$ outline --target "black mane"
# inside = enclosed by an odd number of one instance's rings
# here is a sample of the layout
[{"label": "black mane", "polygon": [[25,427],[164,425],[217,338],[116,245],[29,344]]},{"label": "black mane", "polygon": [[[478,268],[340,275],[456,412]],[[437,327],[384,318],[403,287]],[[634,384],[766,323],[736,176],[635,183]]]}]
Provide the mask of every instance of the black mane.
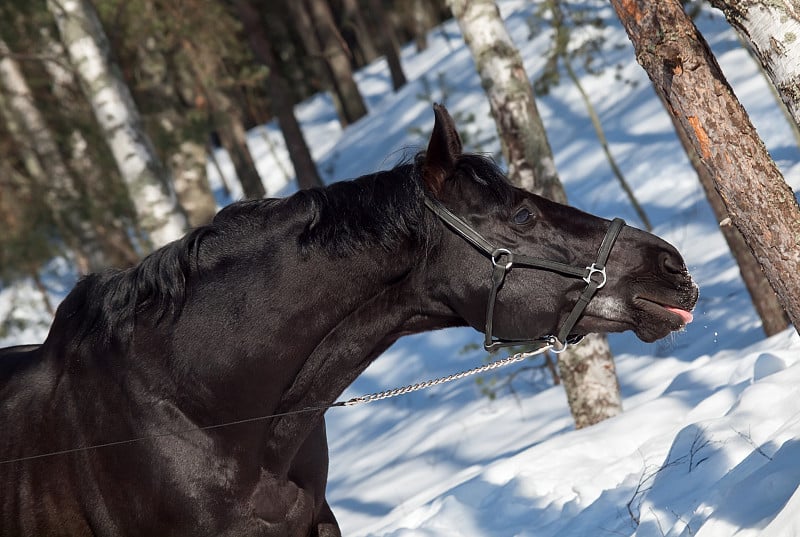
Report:
[{"label": "black mane", "polygon": [[[405,241],[422,241],[429,231],[425,227],[423,197],[426,193],[419,174],[419,157],[416,163],[402,163],[392,169],[333,184],[327,187],[300,191],[288,198],[238,201],[221,210],[210,224],[197,228],[182,238],[160,248],[146,257],[136,266],[123,270],[112,269],[87,276],[80,281],[59,307],[53,324],[66,324],[65,329],[50,332],[71,335],[71,343],[77,346],[90,339],[94,345],[127,344],[132,336],[136,316],[146,311],[157,321],[180,313],[185,299],[187,279],[213,266],[223,250],[227,255],[235,255],[236,242],[245,237],[257,239],[270,232],[270,221],[279,213],[306,220],[305,228],[298,238],[300,254],[307,257],[319,249],[329,255],[345,257],[370,248],[392,251]],[[514,190],[492,159],[480,155],[465,154],[458,159],[457,171],[485,190],[483,203],[508,204]]]},{"label": "black mane", "polygon": [[422,227],[424,210],[422,202],[424,191],[417,174],[416,165],[402,164],[390,170],[367,175],[351,181],[335,183],[325,188],[300,191],[293,197],[305,204],[305,211],[311,217],[299,240],[301,252],[305,257],[317,249],[322,249],[331,255],[346,257],[369,248],[391,251],[406,239],[417,240],[425,233]]}]

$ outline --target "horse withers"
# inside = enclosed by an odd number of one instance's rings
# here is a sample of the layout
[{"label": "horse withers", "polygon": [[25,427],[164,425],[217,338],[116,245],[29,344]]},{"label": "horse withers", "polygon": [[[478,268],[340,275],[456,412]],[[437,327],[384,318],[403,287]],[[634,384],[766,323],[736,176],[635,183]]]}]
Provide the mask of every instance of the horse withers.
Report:
[{"label": "horse withers", "polygon": [[487,344],[551,336],[549,341],[570,340],[589,332],[631,331],[651,342],[685,326],[698,294],[677,250],[649,233],[587,214],[515,188],[489,159],[464,152],[450,114],[437,104],[433,132],[426,152],[413,162],[331,186],[299,192],[289,198],[238,202],[222,209],[213,222],[160,249],[133,268],[90,275],[80,281],[59,307],[44,344],[0,350],[0,535],[7,537],[50,536],[339,536],[339,529],[325,498],[328,460],[323,412],[366,367],[401,335],[465,324],[489,333]]}]

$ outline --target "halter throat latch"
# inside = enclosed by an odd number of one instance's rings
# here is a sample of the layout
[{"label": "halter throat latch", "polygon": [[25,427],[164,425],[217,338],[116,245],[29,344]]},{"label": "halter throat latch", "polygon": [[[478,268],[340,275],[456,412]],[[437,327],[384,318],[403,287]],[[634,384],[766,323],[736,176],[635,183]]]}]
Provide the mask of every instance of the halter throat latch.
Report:
[{"label": "halter throat latch", "polygon": [[[607,284],[606,263],[615,242],[625,224],[624,220],[617,218],[613,219],[598,250],[596,260],[588,267],[579,267],[545,259],[517,254],[508,249],[494,246],[467,223],[439,203],[425,196],[425,205],[451,229],[485,255],[491,259],[492,268],[491,282],[486,313],[484,349],[491,351],[501,347],[532,344],[550,346],[552,351],[558,353],[563,352],[569,345],[578,343],[584,336],[570,336],[570,333],[577,323],[596,292]],[[557,335],[550,335],[528,340],[510,340],[493,337],[493,319],[496,300],[507,274],[516,266],[521,267],[552,271],[568,276],[582,279],[586,285],[570,313],[562,324]]]}]

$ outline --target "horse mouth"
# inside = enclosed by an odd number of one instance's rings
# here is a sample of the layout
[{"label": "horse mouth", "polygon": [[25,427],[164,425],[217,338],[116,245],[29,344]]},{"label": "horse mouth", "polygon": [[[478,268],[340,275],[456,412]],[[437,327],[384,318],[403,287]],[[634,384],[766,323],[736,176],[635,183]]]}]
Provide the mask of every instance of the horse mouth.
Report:
[{"label": "horse mouth", "polygon": [[642,310],[666,321],[671,325],[675,325],[674,331],[684,327],[693,321],[693,315],[690,310],[694,306],[691,306],[687,309],[678,305],[668,302],[664,302],[650,298],[638,296],[634,299]]}]

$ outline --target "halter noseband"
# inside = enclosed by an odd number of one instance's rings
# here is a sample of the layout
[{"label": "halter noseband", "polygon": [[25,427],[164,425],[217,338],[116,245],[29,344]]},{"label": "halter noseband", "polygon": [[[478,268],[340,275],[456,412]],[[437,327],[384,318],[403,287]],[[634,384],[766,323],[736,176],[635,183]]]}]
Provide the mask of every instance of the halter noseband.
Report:
[{"label": "halter noseband", "polygon": [[[591,266],[583,267],[573,266],[558,262],[514,253],[508,249],[495,247],[467,223],[439,203],[425,196],[425,205],[451,229],[489,258],[493,266],[491,287],[487,305],[486,322],[484,346],[487,351],[506,346],[529,344],[548,344],[553,346],[554,352],[563,352],[569,344],[575,344],[581,340],[583,336],[571,337],[569,335],[598,289],[602,288],[607,280],[605,265],[614,244],[625,223],[622,219],[616,218],[612,221],[605,235],[597,254],[596,260]],[[494,308],[497,296],[507,274],[515,266],[546,270],[585,280],[587,284],[567,318],[559,330],[557,336],[549,335],[530,340],[509,340],[493,337],[492,333]]]}]

